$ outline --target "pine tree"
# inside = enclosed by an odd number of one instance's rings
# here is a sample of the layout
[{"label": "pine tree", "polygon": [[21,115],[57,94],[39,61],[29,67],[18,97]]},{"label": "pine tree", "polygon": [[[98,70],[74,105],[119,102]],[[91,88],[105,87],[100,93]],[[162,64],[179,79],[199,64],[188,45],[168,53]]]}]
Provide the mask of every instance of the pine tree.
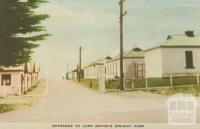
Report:
[{"label": "pine tree", "polygon": [[48,15],[44,14],[37,15],[34,11],[34,10],[38,8],[42,3],[46,3],[46,1],[44,0],[28,0],[24,1],[18,0],[0,0],[0,66],[4,66],[7,67],[12,66],[16,66],[22,64],[31,60],[31,54],[33,53],[33,49],[39,46],[38,42],[36,41],[43,40],[50,34],[43,33],[41,33],[46,31],[44,26],[41,25],[41,22],[47,18],[48,18]]}]

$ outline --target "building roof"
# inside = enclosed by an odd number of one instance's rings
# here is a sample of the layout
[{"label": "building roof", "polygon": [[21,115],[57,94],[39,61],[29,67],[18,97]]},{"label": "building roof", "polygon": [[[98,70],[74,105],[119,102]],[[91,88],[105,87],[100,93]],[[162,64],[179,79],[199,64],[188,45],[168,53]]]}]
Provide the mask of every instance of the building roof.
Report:
[{"label": "building roof", "polygon": [[33,65],[33,73],[37,73],[40,72],[40,65],[39,65],[35,63]]},{"label": "building roof", "polygon": [[26,73],[33,73],[31,72],[38,73],[40,70],[40,66],[37,64],[29,62],[30,63],[26,63],[22,65],[13,67],[1,67],[0,70],[2,72],[21,72],[22,71]]},{"label": "building roof", "polygon": [[79,70],[76,69],[74,70],[70,71],[72,72],[77,72]]},{"label": "building roof", "polygon": [[18,66],[14,67],[2,67],[0,68],[0,72],[23,72],[24,71],[24,67],[22,66]]},{"label": "building roof", "polygon": [[105,61],[103,60],[99,60],[95,61],[88,65],[83,68],[87,68],[91,66],[99,65],[103,65]]},{"label": "building roof", "polygon": [[1,69],[6,70],[23,70],[23,66],[18,66],[14,67],[4,67]]},{"label": "building roof", "polygon": [[33,71],[33,66],[32,62],[28,62],[30,63],[25,63],[24,66],[24,72],[27,73],[32,73]]},{"label": "building roof", "polygon": [[185,35],[169,35],[166,40],[162,43],[160,43],[157,45],[147,49],[144,51],[148,51],[156,48],[163,47],[200,47],[200,36],[195,36],[193,37]]},{"label": "building roof", "polygon": [[83,68],[87,68],[91,66],[99,65],[103,65],[108,61],[112,59],[112,58],[108,56],[104,59],[100,59],[96,61],[95,61],[88,65]]},{"label": "building roof", "polygon": [[[123,57],[126,59],[129,58],[144,58],[144,51],[142,49],[138,48],[134,48],[130,50],[126,52],[125,52]],[[109,61],[107,62],[110,62],[115,61],[120,59],[120,55],[116,56],[116,57]]]}]

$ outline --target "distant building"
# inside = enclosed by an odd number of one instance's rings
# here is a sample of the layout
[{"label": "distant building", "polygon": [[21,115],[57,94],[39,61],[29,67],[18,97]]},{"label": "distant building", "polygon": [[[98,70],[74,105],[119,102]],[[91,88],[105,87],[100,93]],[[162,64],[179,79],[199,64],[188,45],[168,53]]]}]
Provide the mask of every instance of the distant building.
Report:
[{"label": "distant building", "polygon": [[200,53],[200,36],[195,36],[193,32],[194,31],[187,31],[186,30],[185,35],[169,35],[166,40],[166,41],[161,44],[151,48],[145,50],[145,59],[146,73],[146,77],[163,77],[171,75],[180,76],[185,76],[193,74],[195,74],[200,71],[200,61],[199,57]]},{"label": "distant building", "polygon": [[104,70],[105,66],[105,63],[113,58],[109,57],[106,57],[105,59],[100,59],[94,62],[83,68],[84,72],[84,78],[87,79],[98,79],[99,77],[100,72],[101,74],[100,70],[102,70],[102,67]]},{"label": "distant building", "polygon": [[72,71],[71,71],[67,73],[66,74],[67,79],[70,80],[74,80],[78,79],[78,75],[77,77],[78,73],[78,70],[77,69]]},{"label": "distant building", "polygon": [[[142,49],[136,47],[124,53],[123,58],[125,59],[123,60],[124,66],[124,75],[125,79],[132,79],[139,78],[143,78],[145,74],[144,59],[144,53]],[[106,62],[105,67],[106,79],[110,79],[119,78],[120,76],[120,56],[116,56],[118,57],[112,59],[112,60],[107,61],[107,64]]]}]

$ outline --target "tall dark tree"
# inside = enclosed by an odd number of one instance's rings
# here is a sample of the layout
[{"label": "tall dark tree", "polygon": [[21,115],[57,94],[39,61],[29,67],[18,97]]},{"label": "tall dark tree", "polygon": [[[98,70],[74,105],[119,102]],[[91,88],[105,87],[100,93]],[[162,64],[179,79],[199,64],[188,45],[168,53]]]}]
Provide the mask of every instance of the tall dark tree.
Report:
[{"label": "tall dark tree", "polygon": [[35,13],[35,9],[39,7],[41,3],[46,3],[46,1],[44,0],[0,0],[0,66],[6,66],[4,67],[12,66],[16,66],[22,64],[31,60],[31,54],[33,53],[33,49],[39,46],[38,42],[36,41],[43,40],[50,35],[45,33],[45,27],[41,25],[41,22],[47,18],[48,18],[48,15],[44,14],[37,14]]}]

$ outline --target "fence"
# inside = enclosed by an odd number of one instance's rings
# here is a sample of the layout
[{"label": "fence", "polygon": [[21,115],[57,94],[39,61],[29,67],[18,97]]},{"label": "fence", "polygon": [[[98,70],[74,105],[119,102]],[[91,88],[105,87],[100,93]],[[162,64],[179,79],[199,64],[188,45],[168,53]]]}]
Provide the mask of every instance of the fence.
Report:
[{"label": "fence", "polygon": [[[155,88],[170,87],[174,87],[187,86],[200,84],[200,79],[199,74],[194,74],[196,75],[184,76],[176,76],[172,75],[161,78],[147,78],[129,79],[125,79],[125,89],[141,89]],[[106,83],[106,89],[120,89],[119,80],[115,79],[113,80],[107,80]]]}]

